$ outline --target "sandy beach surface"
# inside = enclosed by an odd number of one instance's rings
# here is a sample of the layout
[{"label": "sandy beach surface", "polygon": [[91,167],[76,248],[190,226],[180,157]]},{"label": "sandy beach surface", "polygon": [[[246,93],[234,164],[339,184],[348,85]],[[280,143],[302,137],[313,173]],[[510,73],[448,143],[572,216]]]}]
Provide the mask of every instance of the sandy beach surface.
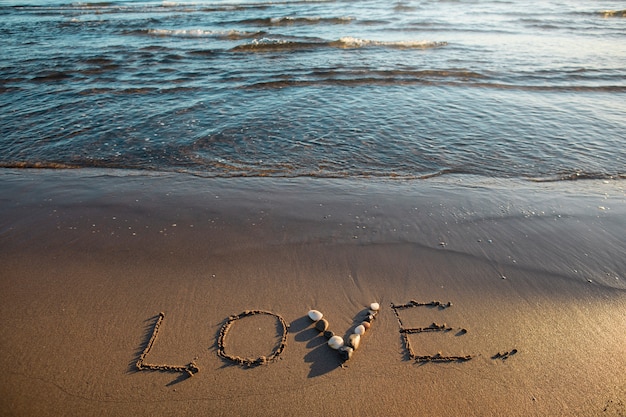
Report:
[{"label": "sandy beach surface", "polygon": [[[107,170],[4,170],[0,174],[0,412],[3,416],[85,415],[196,416],[397,416],[626,416],[626,182],[593,180],[546,183],[453,176],[414,181],[370,179],[200,178],[186,175]],[[350,360],[342,362],[307,316],[309,309],[321,310],[334,333],[347,338],[366,315],[371,302],[380,302],[380,309]],[[219,352],[247,360],[242,363],[220,356]]]}]

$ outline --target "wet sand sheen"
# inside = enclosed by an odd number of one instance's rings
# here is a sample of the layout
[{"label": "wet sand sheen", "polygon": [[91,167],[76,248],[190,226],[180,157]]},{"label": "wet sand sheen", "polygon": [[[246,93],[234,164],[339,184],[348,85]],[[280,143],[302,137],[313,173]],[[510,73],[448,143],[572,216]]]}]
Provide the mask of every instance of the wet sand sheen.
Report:
[{"label": "wet sand sheen", "polygon": [[[101,170],[43,171],[5,170],[0,181],[3,198],[0,207],[0,312],[3,318],[0,347],[2,414],[19,415],[151,414],[269,415],[279,410],[285,415],[380,415],[382,411],[431,415],[623,415],[626,386],[618,371],[626,365],[624,259],[626,236],[622,220],[626,212],[623,181],[538,184],[464,177],[414,182],[356,180],[341,181],[246,179],[209,180],[177,175],[151,175]],[[264,365],[248,367],[220,355],[220,332],[229,319],[247,311],[267,311],[283,319],[288,327],[282,351]],[[237,318],[223,344],[239,357],[268,357],[281,342],[276,316]],[[352,358],[343,364],[306,314],[312,308],[322,311],[336,333],[342,335],[355,325],[356,317],[374,300],[381,304],[380,312]],[[183,371],[137,370],[136,364],[149,343],[160,311],[165,313],[145,362],[176,367],[194,363],[198,370],[191,378]],[[469,360],[441,361],[436,358],[471,356]]]}]

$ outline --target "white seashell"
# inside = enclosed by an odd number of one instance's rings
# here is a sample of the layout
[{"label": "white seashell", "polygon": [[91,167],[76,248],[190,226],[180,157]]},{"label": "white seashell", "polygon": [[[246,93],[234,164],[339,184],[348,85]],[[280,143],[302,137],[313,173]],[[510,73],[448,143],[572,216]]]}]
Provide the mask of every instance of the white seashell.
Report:
[{"label": "white seashell", "polygon": [[375,302],[371,304],[370,305],[370,310],[377,311],[381,308],[380,307],[379,303]]},{"label": "white seashell", "polygon": [[310,310],[308,313],[309,318],[314,322],[320,320],[323,316],[324,315],[320,312],[316,310]]},{"label": "white seashell", "polygon": [[344,344],[344,340],[340,336],[336,336],[331,337],[328,342],[329,347],[336,350],[343,346]]},{"label": "white seashell", "polygon": [[364,334],[366,330],[364,326],[363,325],[359,325],[355,328],[354,333],[360,335]]}]

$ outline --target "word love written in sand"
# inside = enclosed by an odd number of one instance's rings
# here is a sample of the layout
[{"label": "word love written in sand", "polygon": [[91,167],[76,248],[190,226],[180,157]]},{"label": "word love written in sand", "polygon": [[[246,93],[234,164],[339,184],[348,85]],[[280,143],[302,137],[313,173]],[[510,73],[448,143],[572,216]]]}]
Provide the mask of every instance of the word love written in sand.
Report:
[{"label": "word love written in sand", "polygon": [[[281,316],[273,312],[261,310],[247,310],[237,315],[231,316],[226,320],[219,332],[217,343],[217,352],[218,356],[235,364],[246,367],[253,367],[270,363],[276,360],[286,348],[289,326]],[[245,318],[259,315],[274,318],[280,339],[267,356],[251,357],[243,357],[230,353],[227,344],[228,336],[234,323]],[[433,323],[425,327],[409,327],[405,325],[401,316],[408,310],[420,307],[435,308],[439,310],[444,310],[452,306],[451,302],[443,303],[438,301],[422,302],[412,300],[404,304],[391,304],[391,308],[395,315],[399,326],[399,331],[404,347],[409,358],[417,362],[464,362],[472,359],[474,355],[444,355],[440,352],[433,354],[417,354],[408,335],[446,333],[452,332],[457,336],[464,336],[468,331],[464,328],[454,328],[444,324]],[[328,339],[327,344],[330,349],[338,352],[340,359],[344,362],[352,358],[354,352],[360,345],[362,337],[371,328],[380,308],[378,303],[372,303],[369,307],[355,317],[355,325],[350,330],[346,340],[329,330],[329,322],[324,318],[322,313],[316,310],[310,310],[307,315],[313,324],[315,329]],[[192,376],[200,370],[194,361],[184,365],[152,364],[146,360],[156,341],[165,316],[164,312],[158,314],[151,336],[136,363],[136,369],[181,373]],[[505,360],[517,353],[517,348],[503,353],[499,352],[491,358]]]}]

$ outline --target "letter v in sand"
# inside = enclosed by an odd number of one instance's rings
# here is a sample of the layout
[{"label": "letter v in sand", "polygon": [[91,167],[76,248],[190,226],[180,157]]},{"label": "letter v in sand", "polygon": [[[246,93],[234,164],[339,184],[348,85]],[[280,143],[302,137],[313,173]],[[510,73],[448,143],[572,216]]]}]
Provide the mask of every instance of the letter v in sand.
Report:
[{"label": "letter v in sand", "polygon": [[374,302],[363,312],[358,315],[355,321],[356,325],[351,331],[346,340],[342,337],[334,333],[330,328],[329,322],[323,318],[323,314],[317,310],[310,310],[307,315],[315,324],[315,328],[319,331],[323,333],[328,340],[328,346],[338,352],[342,361],[346,361],[352,358],[353,354],[360,346],[362,336],[369,330],[380,309],[379,303]]}]

